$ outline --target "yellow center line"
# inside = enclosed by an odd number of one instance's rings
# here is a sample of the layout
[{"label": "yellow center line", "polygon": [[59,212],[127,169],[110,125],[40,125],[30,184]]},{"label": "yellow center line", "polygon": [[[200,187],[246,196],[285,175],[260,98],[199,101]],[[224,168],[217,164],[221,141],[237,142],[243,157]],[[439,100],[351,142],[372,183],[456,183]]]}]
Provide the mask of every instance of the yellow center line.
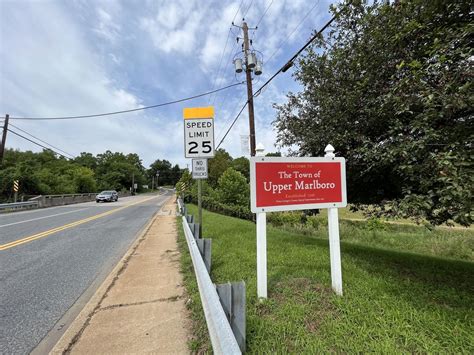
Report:
[{"label": "yellow center line", "polygon": [[157,197],[152,197],[146,199],[129,204],[109,211],[80,220],[58,227],[20,239],[1,245],[0,246],[0,251],[6,250],[38,239],[43,238],[50,235],[82,224],[104,217],[122,210],[127,208],[147,201]]}]

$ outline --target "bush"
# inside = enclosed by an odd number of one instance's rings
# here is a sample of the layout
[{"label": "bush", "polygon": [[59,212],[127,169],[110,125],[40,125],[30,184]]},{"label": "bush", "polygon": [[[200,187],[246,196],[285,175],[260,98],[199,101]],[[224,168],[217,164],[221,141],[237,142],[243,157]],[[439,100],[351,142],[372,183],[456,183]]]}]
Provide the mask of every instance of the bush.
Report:
[{"label": "bush", "polygon": [[273,212],[267,214],[267,221],[275,226],[291,226],[302,225],[302,220],[305,218],[303,213],[298,211],[294,212]]},{"label": "bush", "polygon": [[[203,196],[202,201],[202,205],[205,209],[222,214],[229,216],[247,220],[254,221],[254,215],[247,206],[229,205],[217,201],[212,198]],[[197,199],[193,202],[197,203]]]},{"label": "bush", "polygon": [[218,186],[216,190],[218,200],[223,203],[229,205],[245,206],[249,206],[250,201],[249,196],[249,186],[245,177],[239,172],[232,168],[228,168],[221,176],[218,181]]},{"label": "bush", "polygon": [[386,225],[383,221],[378,218],[370,217],[367,221],[365,228],[371,231],[381,230],[385,230],[386,229]]},{"label": "bush", "polygon": [[318,229],[322,227],[326,227],[328,222],[327,223],[327,219],[320,216],[314,215],[312,215],[307,217],[305,225],[309,228],[316,229]]}]

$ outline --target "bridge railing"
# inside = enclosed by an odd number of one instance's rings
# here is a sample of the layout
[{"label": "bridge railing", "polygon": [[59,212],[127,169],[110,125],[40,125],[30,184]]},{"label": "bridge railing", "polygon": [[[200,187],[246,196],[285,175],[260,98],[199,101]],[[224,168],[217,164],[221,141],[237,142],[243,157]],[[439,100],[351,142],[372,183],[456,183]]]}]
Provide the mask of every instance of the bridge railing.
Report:
[{"label": "bridge railing", "polygon": [[38,202],[36,201],[30,201],[26,202],[8,203],[0,204],[0,212],[6,212],[24,209],[29,209],[38,208]]}]

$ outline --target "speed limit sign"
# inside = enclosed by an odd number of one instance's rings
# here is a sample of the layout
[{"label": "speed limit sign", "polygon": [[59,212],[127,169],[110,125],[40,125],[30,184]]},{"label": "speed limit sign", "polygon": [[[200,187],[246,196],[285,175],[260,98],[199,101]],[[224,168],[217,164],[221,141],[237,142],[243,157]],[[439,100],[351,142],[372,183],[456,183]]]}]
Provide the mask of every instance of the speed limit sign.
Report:
[{"label": "speed limit sign", "polygon": [[214,109],[211,105],[210,107],[184,108],[183,112],[184,120],[184,132],[185,158],[210,158],[214,157]]}]

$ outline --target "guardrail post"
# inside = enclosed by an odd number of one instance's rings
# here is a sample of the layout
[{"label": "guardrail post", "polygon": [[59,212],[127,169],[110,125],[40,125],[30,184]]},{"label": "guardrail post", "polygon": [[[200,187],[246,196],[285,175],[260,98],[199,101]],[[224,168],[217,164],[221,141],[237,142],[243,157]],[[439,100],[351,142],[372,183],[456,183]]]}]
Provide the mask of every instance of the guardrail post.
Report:
[{"label": "guardrail post", "polygon": [[201,238],[200,233],[199,223],[188,223],[193,235],[196,240]]},{"label": "guardrail post", "polygon": [[194,223],[194,216],[192,215],[187,215],[186,213],[186,218],[188,223]]},{"label": "guardrail post", "polygon": [[211,239],[205,238],[200,239],[196,238],[196,242],[201,255],[206,267],[208,273],[210,274],[211,268],[211,257],[212,241]]},{"label": "guardrail post", "polygon": [[246,349],[246,301],[245,282],[241,280],[240,282],[220,284],[216,285],[216,289],[221,303],[239,347],[242,353],[244,353]]},{"label": "guardrail post", "polygon": [[[193,264],[197,281],[210,338],[212,344],[213,350],[215,354],[241,354],[240,347],[228,318],[222,306],[216,287],[212,282],[210,276],[207,271],[206,266],[203,260],[198,247],[188,223],[187,218],[183,217],[183,225],[185,237],[187,242]],[[239,326],[240,334],[245,334],[245,329]],[[241,319],[241,317],[232,317],[234,318]],[[233,313],[236,314],[235,307]]]}]

